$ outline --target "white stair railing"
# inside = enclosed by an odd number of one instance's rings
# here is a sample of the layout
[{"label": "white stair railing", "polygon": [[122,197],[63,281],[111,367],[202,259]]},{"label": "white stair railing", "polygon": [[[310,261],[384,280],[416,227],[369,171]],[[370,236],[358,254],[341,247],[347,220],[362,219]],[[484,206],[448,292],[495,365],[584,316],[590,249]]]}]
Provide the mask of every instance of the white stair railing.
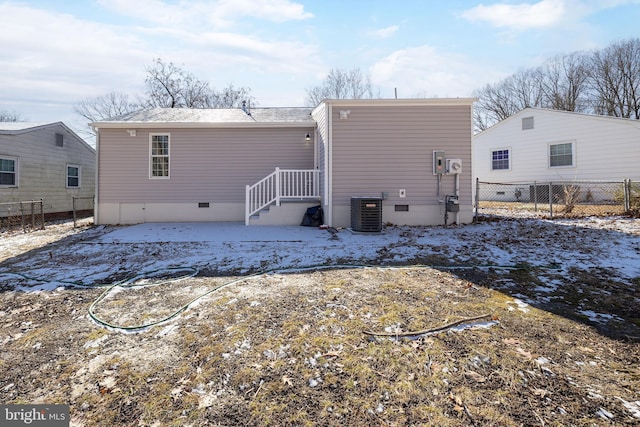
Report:
[{"label": "white stair railing", "polygon": [[255,184],[246,186],[245,220],[245,224],[249,225],[250,217],[265,208],[273,204],[280,205],[281,200],[286,199],[308,199],[319,198],[319,170],[287,170],[276,168],[275,171]]}]

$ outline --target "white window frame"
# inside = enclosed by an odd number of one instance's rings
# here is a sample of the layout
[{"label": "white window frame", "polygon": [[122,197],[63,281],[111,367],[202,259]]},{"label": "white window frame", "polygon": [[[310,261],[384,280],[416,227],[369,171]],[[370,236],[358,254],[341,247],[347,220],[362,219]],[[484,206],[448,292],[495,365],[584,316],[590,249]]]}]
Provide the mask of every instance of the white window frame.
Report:
[{"label": "white window frame", "polygon": [[[66,165],[65,182],[66,188],[74,189],[79,188],[81,188],[81,167],[80,165],[72,164],[68,164]],[[78,184],[75,186],[69,185],[69,178],[73,176],[69,176],[69,168],[76,168],[78,172],[77,178],[78,180]],[[73,178],[76,178],[74,175]]]},{"label": "white window frame", "polygon": [[[560,141],[552,142],[547,144],[547,149],[546,153],[547,161],[548,168],[552,169],[563,168],[576,168],[576,140],[566,140],[564,141]],[[571,144],[571,165],[561,165],[551,166],[551,146],[563,145],[566,144]]]},{"label": "white window frame", "polygon": [[0,159],[12,161],[14,162],[14,184],[0,184],[0,188],[14,188],[19,187],[19,157],[0,155]]},{"label": "white window frame", "polygon": [[[490,149],[490,170],[493,172],[507,171],[511,170],[512,164],[512,151],[511,147],[502,147],[498,148],[494,148]],[[507,151],[508,153],[508,167],[504,169],[494,169],[493,164],[493,153],[499,151]]]},{"label": "white window frame", "polygon": [[[171,133],[151,133],[149,136],[149,179],[170,179],[171,161],[170,159],[171,155]],[[161,158],[166,157],[168,161],[167,168],[167,176],[153,176],[153,160],[156,158]],[[153,139],[158,136],[167,136],[167,155],[161,155],[153,154]]]}]

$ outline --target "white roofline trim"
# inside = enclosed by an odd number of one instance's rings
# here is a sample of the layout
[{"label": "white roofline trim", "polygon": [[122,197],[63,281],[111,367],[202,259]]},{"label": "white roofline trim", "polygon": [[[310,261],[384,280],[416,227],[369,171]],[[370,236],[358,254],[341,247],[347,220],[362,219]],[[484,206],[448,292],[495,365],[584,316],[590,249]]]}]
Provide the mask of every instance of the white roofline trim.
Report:
[{"label": "white roofline trim", "polygon": [[471,98],[414,98],[392,99],[324,99],[321,103],[334,105],[335,106],[356,106],[360,105],[381,106],[395,106],[399,105],[404,106],[426,106],[467,105],[471,105],[479,99],[473,97]]}]

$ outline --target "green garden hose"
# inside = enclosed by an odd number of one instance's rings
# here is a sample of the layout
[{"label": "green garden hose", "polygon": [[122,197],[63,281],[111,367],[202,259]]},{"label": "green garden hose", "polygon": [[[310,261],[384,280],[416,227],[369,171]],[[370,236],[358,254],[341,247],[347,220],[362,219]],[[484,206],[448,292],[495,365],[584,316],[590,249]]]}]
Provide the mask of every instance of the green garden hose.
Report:
[{"label": "green garden hose", "polygon": [[[99,297],[94,300],[89,307],[88,312],[91,319],[99,325],[115,330],[128,331],[141,331],[166,322],[173,319],[186,310],[195,302],[221,289],[238,283],[269,274],[324,270],[325,269],[370,268],[390,268],[403,269],[426,268],[447,270],[485,268],[516,270],[532,268],[547,269],[558,269],[557,266],[503,265],[442,266],[422,265],[396,265],[342,264],[335,265],[315,265],[296,267],[270,269],[238,278],[215,287],[202,294],[195,297],[167,316],[163,318],[145,324],[128,326],[112,324],[95,314],[95,308],[102,301],[116,288],[127,288],[157,286],[182,280],[196,276],[200,270],[194,267],[170,267],[144,272],[130,278],[108,284],[86,284],[77,281],[63,280],[49,281],[45,279],[31,277],[25,274],[12,272],[4,272],[0,273],[19,276],[27,280],[43,283],[61,283],[74,286],[91,288],[96,287],[102,287],[106,288]],[[136,284],[141,279],[160,275],[167,272],[174,273],[183,271],[186,273],[160,282]]]}]

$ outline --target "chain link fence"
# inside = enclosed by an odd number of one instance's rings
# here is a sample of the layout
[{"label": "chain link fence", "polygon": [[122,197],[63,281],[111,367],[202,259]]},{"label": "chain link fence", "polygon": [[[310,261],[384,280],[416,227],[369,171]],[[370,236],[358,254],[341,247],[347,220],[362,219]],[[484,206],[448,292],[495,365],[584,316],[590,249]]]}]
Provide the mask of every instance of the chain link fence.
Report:
[{"label": "chain link fence", "polygon": [[93,215],[94,209],[94,196],[88,196],[82,197],[72,196],[72,210],[64,212],[45,213],[45,208],[51,211],[51,206],[45,206],[43,200],[35,200],[11,202],[4,202],[0,203],[0,232],[4,231],[21,229],[26,232],[45,228],[45,221],[51,221],[67,219],[73,214],[74,228],[78,226],[81,221],[85,226]]},{"label": "chain link fence", "polygon": [[94,205],[94,196],[88,196],[80,197],[74,196],[73,198],[72,207],[74,227],[75,229],[78,225],[79,218],[85,218],[93,215]]},{"label": "chain link fence", "polygon": [[640,211],[640,183],[627,180],[615,182],[611,181],[574,181],[514,183],[497,183],[476,181],[475,204],[475,215],[490,214],[516,215],[526,214],[551,218],[564,217],[578,217],[604,215],[620,215]]},{"label": "chain link fence", "polygon": [[21,228],[25,232],[32,230],[41,229],[45,229],[44,210],[44,205],[42,200],[33,200],[31,201],[9,202],[0,203],[0,231],[13,230]]}]

